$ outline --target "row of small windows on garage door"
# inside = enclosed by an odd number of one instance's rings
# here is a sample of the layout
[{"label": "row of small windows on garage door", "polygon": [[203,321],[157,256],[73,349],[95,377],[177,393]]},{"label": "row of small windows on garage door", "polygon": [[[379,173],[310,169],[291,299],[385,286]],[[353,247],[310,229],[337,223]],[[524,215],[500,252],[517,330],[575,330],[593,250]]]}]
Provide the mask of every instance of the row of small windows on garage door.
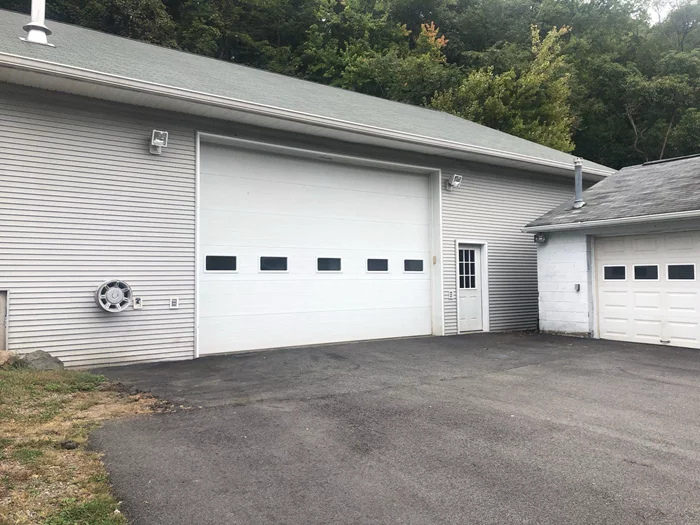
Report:
[{"label": "row of small windows on garage door", "polygon": [[[205,270],[211,272],[237,272],[237,256],[209,255],[205,259]],[[263,271],[284,272],[288,271],[288,257],[261,256],[259,259],[259,270]],[[316,270],[319,272],[338,272],[342,271],[342,262],[341,258],[317,258]],[[389,259],[383,259],[371,258],[366,260],[366,266],[367,272],[389,272]],[[423,272],[424,268],[423,260],[419,259],[404,259],[403,264],[404,272]]]},{"label": "row of small windows on garage door", "polygon": [[[669,281],[684,280],[695,280],[695,263],[688,263],[686,264],[670,264],[666,265],[666,279]],[[655,281],[659,281],[659,265],[651,264],[645,264],[643,265],[633,265],[633,279],[636,281],[648,280]],[[605,265],[603,268],[603,277],[605,281],[627,280],[627,265]]]}]

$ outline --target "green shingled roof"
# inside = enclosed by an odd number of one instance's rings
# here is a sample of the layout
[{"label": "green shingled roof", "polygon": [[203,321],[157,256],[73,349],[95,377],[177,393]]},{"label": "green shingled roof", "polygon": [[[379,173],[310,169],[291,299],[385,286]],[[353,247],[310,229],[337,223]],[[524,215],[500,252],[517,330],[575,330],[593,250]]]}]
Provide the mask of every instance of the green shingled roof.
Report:
[{"label": "green shingled roof", "polygon": [[[441,112],[382,99],[227,62],[169,49],[63,23],[46,21],[53,34],[48,38],[55,48],[22,42],[18,37],[26,35],[22,27],[29,19],[28,15],[0,10],[0,53],[47,61],[137,80],[291,110],[329,118],[442,140],[447,140],[470,146],[483,147],[558,162],[573,163],[571,155]],[[598,164],[586,162],[585,167],[613,171]]]}]

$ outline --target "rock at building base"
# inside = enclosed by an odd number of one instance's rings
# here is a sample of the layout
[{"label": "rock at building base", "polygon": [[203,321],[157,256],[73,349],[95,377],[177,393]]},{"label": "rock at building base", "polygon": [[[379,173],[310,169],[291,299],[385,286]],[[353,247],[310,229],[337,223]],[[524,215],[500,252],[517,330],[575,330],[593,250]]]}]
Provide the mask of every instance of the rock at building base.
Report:
[{"label": "rock at building base", "polygon": [[17,358],[16,354],[13,353],[8,351],[0,351],[0,367],[11,364]]},{"label": "rock at building base", "polygon": [[39,350],[23,355],[23,360],[29,368],[37,370],[60,370],[64,368],[63,363],[57,358],[52,356],[47,352],[40,350]]}]

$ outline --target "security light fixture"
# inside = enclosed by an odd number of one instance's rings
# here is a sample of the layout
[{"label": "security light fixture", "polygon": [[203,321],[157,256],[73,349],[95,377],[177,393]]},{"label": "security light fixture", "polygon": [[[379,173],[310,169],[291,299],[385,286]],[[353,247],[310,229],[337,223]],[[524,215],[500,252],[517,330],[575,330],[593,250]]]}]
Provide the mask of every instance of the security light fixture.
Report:
[{"label": "security light fixture", "polygon": [[545,234],[541,233],[537,233],[534,235],[534,239],[533,239],[535,243],[542,244],[546,242],[547,240]]},{"label": "security light fixture", "polygon": [[458,174],[453,174],[447,181],[446,188],[448,191],[452,191],[453,189],[458,187],[460,186],[462,182],[463,176]]},{"label": "security light fixture", "polygon": [[168,143],[168,131],[153,130],[152,135],[150,147],[150,154],[160,155],[162,151],[162,148],[167,147]]}]

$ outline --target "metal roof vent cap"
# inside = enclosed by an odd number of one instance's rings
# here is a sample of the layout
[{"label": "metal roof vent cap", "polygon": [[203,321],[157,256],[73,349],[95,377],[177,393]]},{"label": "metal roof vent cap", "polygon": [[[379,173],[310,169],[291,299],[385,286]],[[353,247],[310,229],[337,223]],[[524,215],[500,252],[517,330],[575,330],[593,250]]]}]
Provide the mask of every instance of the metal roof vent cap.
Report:
[{"label": "metal roof vent cap", "polygon": [[54,47],[54,45],[49,43],[47,38],[52,32],[45,26],[45,0],[32,0],[31,7],[31,19],[29,23],[23,26],[23,28],[27,33],[27,38],[21,37],[19,38],[26,42],[39,44]]},{"label": "metal roof vent cap", "polygon": [[575,198],[573,206],[574,209],[582,208],[585,204],[582,193],[583,193],[582,170],[582,158],[574,158],[575,174]]}]

